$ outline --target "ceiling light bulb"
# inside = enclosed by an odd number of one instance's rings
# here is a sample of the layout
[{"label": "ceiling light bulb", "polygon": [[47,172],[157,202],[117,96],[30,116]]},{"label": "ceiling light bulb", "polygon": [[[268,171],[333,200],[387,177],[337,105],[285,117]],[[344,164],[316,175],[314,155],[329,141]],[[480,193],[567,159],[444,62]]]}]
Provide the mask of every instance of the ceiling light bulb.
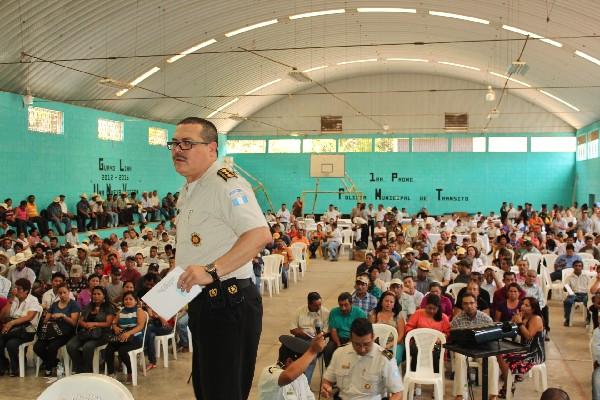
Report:
[{"label": "ceiling light bulb", "polygon": [[485,98],[487,102],[491,102],[495,101],[496,96],[494,91],[491,86],[488,86],[488,89],[486,93]]}]

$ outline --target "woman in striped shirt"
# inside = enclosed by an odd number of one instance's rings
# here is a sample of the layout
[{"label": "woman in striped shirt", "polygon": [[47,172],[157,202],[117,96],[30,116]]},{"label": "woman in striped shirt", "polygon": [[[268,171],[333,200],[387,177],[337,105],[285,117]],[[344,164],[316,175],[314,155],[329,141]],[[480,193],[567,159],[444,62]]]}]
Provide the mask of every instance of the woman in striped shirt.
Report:
[{"label": "woman in striped shirt", "polygon": [[127,373],[127,382],[131,382],[131,363],[128,352],[141,347],[143,343],[144,331],[147,315],[138,304],[137,296],[132,292],[126,292],[123,296],[123,307],[118,313],[112,326],[112,330],[116,336],[116,341],[111,341],[106,348],[106,357],[107,371],[109,375],[115,375],[114,360],[114,353],[118,352],[120,360],[126,365]]}]

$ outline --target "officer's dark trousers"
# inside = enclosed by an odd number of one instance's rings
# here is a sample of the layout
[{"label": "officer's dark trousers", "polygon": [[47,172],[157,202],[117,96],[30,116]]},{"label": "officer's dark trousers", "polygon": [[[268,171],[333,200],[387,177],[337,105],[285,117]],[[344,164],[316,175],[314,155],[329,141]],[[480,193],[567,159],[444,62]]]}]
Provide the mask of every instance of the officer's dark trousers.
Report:
[{"label": "officer's dark trousers", "polygon": [[262,300],[255,286],[251,285],[239,290],[244,297],[244,302],[233,306],[229,305],[221,309],[212,309],[209,303],[207,291],[205,290],[189,304],[188,312],[189,316],[189,327],[192,335],[193,351],[192,373],[194,390],[196,398],[200,400],[246,400],[249,395],[255,368],[257,350],[262,328]]}]

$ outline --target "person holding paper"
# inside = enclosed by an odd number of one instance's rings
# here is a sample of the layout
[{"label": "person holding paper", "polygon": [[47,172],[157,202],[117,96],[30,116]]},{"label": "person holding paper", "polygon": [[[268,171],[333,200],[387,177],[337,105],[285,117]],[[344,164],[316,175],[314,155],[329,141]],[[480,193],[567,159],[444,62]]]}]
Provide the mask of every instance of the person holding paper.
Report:
[{"label": "person holding paper", "polygon": [[273,240],[267,224],[249,183],[218,160],[218,137],[216,127],[209,121],[193,116],[178,122],[172,141],[167,143],[176,170],[187,181],[181,190],[177,206],[179,213],[176,218],[177,234],[176,265],[186,270],[178,278],[178,287],[188,292],[196,285],[203,287],[202,292],[190,302],[188,307],[189,325],[194,346],[192,372],[194,391],[197,399],[208,400],[218,399],[243,400],[248,398],[254,373],[258,345],[262,327],[262,300],[254,284],[254,275],[251,259]]}]

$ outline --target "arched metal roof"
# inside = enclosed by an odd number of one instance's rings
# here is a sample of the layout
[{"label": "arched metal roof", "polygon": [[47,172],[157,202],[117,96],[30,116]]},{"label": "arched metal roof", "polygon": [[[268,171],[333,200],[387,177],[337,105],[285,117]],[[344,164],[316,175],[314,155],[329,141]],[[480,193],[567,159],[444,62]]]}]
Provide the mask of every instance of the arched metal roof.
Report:
[{"label": "arched metal roof", "polygon": [[[579,128],[599,119],[600,43],[595,31],[600,21],[600,3],[590,0],[573,2],[532,0],[528,2],[483,0],[443,1],[286,1],[282,0],[192,1],[129,1],[3,0],[0,12],[3,22],[0,27],[0,89],[23,94],[28,86],[36,97],[68,102],[139,117],[172,122],[189,115],[215,117],[220,130],[229,131],[239,123],[229,115],[249,116],[285,95],[347,77],[369,74],[416,72],[460,78],[499,88],[505,84],[508,66],[521,54],[529,69],[527,74],[511,76],[531,87],[515,82],[508,82],[512,92],[554,114],[573,128]],[[119,97],[116,89],[98,83],[102,77],[129,83],[155,67],[159,70]],[[292,66],[302,71],[325,65],[329,67],[307,73],[315,82],[299,83],[287,77]],[[415,12],[358,12],[361,7],[403,7]],[[217,41],[171,63],[166,61],[173,56],[212,39]],[[333,14],[294,19],[289,16],[325,10],[339,10]],[[230,32],[264,22],[265,26],[227,37]],[[393,61],[389,58],[422,59],[429,62]],[[252,90],[278,79],[282,80],[247,95]],[[532,33],[524,47],[525,36],[514,28]],[[449,16],[432,15],[431,11],[457,14]],[[481,19],[474,22],[459,17],[466,16]],[[374,60],[360,63],[338,64],[358,60]]]}]

